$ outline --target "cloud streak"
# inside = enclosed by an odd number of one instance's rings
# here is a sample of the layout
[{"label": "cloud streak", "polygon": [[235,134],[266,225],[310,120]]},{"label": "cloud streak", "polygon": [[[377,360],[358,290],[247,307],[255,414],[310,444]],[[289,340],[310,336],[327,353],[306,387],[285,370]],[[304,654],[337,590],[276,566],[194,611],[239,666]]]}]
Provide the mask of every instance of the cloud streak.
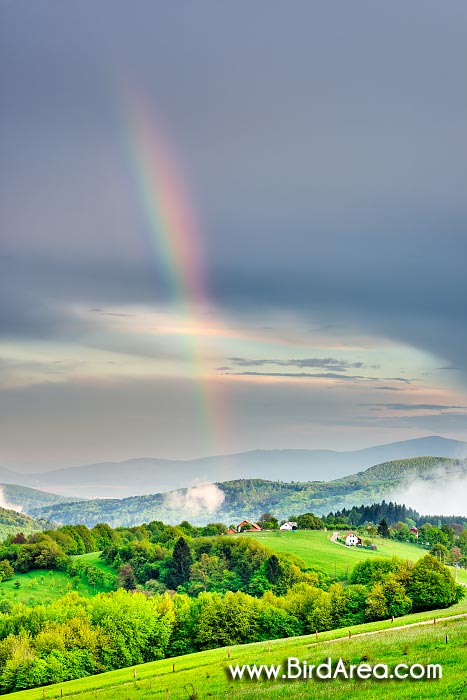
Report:
[{"label": "cloud streak", "polygon": [[401,377],[381,377],[358,375],[341,374],[334,372],[311,373],[305,372],[268,372],[244,371],[242,372],[224,372],[229,376],[274,377],[312,379],[328,379],[346,382],[368,382],[389,381],[401,382],[405,384],[411,384],[413,380]]},{"label": "cloud streak", "polygon": [[385,408],[396,411],[420,411],[418,410],[427,411],[425,410],[442,412],[447,410],[460,409],[465,409],[467,406],[457,405],[429,404],[391,403],[382,403],[380,404],[361,404],[367,406]]},{"label": "cloud streak", "polygon": [[365,367],[365,363],[361,362],[351,362],[334,358],[317,358],[295,359],[248,359],[241,357],[229,357],[228,360],[237,366],[242,367],[254,367],[259,366],[274,365],[286,367],[311,368],[327,369],[336,372],[344,372],[350,369],[360,369]]}]

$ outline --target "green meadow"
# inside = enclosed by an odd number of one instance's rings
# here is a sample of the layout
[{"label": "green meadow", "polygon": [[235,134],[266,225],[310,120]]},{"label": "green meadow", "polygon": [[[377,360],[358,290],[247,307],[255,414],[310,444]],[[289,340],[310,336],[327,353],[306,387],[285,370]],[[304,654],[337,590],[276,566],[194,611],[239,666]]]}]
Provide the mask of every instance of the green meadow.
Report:
[{"label": "green meadow", "polygon": [[83,596],[93,595],[96,591],[88,585],[85,579],[75,581],[67,574],[62,571],[38,569],[22,574],[15,574],[13,578],[0,583],[0,600],[7,600],[13,604],[20,602],[27,605],[43,604],[55,601],[69,592],[74,590]]},{"label": "green meadow", "polygon": [[330,576],[340,579],[345,579],[356,563],[368,558],[389,557],[395,556],[405,559],[416,561],[427,553],[426,550],[414,544],[405,543],[376,537],[372,540],[377,547],[376,551],[362,548],[350,547],[331,541],[332,532],[320,530],[299,530],[294,532],[290,531],[266,531],[255,533],[245,533],[237,536],[247,536],[256,538],[266,547],[276,552],[287,553],[292,553],[300,557],[308,565],[320,569]]},{"label": "green meadow", "polygon": [[[300,557],[306,564],[320,569],[330,576],[340,580],[345,579],[352,570],[356,563],[368,558],[390,557],[394,556],[412,561],[416,561],[427,553],[427,550],[415,544],[407,543],[376,537],[371,541],[378,547],[376,551],[354,547],[347,547],[336,542],[331,542],[332,532],[319,530],[299,530],[294,532],[290,531],[265,531],[254,533],[243,533],[237,536],[249,536],[257,539],[272,551],[283,553],[291,553]],[[467,583],[467,570],[450,567],[453,576],[461,583]]]},{"label": "green meadow", "polygon": [[74,560],[81,561],[89,565],[95,566],[97,568],[109,574],[115,575],[116,573],[115,569],[110,566],[111,565],[106,564],[104,560],[100,558],[101,552],[92,552],[85,554],[79,555],[75,555],[73,558]]},{"label": "green meadow", "polygon": [[[441,697],[456,700],[467,697],[466,661],[467,655],[467,603],[461,603],[447,610],[418,614],[398,620],[395,625],[426,619],[427,624],[391,630],[390,621],[367,624],[350,628],[350,638],[346,629],[320,633],[318,641],[314,635],[211,650],[175,658],[171,658],[46,687],[12,693],[7,696],[12,700],[34,700],[63,697],[78,700],[128,700],[133,699],[192,700],[213,699],[252,700],[292,698],[344,698],[348,700],[410,700],[420,698],[434,700]],[[341,657],[346,664],[387,664],[391,668],[397,664],[442,664],[442,679],[436,680],[324,680],[231,680],[228,674],[228,665],[281,664],[284,671],[286,657],[295,657],[310,664],[319,665],[329,657],[335,662]],[[463,614],[462,618],[443,620],[441,615]]]}]

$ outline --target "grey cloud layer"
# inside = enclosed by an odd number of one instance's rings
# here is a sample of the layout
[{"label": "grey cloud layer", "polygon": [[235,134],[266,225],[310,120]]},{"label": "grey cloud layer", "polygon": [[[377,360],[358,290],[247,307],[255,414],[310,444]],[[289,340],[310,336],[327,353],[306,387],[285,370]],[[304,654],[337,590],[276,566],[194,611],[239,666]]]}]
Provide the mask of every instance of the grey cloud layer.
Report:
[{"label": "grey cloud layer", "polygon": [[[75,304],[148,303],[171,300],[170,282],[146,227],[129,162],[124,121],[124,83],[147,100],[178,150],[199,211],[206,262],[206,283],[216,304],[240,314],[252,308],[293,310],[324,325],[343,323],[368,333],[394,339],[432,352],[454,367],[465,367],[467,340],[467,202],[467,95],[465,85],[467,7],[457,2],[393,2],[383,8],[367,1],[357,8],[296,1],[293,13],[281,2],[260,3],[252,11],[213,2],[181,9],[169,5],[111,3],[104,1],[92,7],[12,3],[2,7],[3,28],[0,68],[3,163],[0,175],[3,235],[9,257],[1,258],[0,330],[9,337],[72,337],[82,332],[79,320],[71,317]],[[25,39],[25,21],[35,28]]]}]

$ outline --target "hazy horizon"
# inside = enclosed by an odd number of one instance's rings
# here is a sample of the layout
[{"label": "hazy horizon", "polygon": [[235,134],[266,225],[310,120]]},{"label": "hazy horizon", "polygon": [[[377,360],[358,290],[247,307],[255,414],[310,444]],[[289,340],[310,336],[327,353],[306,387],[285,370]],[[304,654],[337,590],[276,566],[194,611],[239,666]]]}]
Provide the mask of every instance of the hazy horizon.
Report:
[{"label": "hazy horizon", "polygon": [[[301,451],[328,452],[340,454],[350,454],[354,452],[392,445],[400,441],[392,441],[388,443],[366,444],[350,449],[336,449],[323,447],[311,448],[273,448],[261,447],[250,450],[230,453],[210,454],[201,455],[191,458],[180,459],[169,457],[162,455],[138,455],[120,460],[103,460],[95,462],[85,463],[62,464],[49,467],[45,467],[40,465],[27,465],[14,468],[6,464],[0,464],[0,466],[20,475],[33,475],[49,471],[51,472],[63,469],[70,469],[84,467],[94,464],[121,463],[136,461],[153,460],[186,462],[201,461],[207,459],[214,459],[261,452]],[[433,438],[444,440],[452,440],[452,438],[447,438],[436,434],[428,435],[424,434],[416,438],[411,438],[408,440],[420,440]],[[466,455],[461,451],[458,456],[453,458],[465,459]],[[463,443],[467,446],[467,441],[458,441]],[[193,479],[196,483],[196,475],[193,475]]]}]

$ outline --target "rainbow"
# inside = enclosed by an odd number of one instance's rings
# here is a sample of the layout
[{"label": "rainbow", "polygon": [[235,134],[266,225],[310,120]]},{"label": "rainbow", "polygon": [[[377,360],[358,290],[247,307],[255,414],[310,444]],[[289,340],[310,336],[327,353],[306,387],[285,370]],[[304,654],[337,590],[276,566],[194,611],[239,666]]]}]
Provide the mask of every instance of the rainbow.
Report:
[{"label": "rainbow", "polygon": [[200,313],[209,306],[202,257],[202,245],[192,206],[168,139],[164,137],[149,109],[141,99],[132,98],[127,104],[125,129],[134,182],[146,221],[146,226],[154,256],[165,275],[171,303],[185,322],[187,331],[181,335],[183,353],[190,365],[194,381],[193,407],[198,423],[198,429],[204,438],[206,454],[219,454],[225,450],[226,429],[225,404],[220,394],[217,378],[209,377],[211,372],[206,359],[206,351],[203,341],[203,320]]}]

